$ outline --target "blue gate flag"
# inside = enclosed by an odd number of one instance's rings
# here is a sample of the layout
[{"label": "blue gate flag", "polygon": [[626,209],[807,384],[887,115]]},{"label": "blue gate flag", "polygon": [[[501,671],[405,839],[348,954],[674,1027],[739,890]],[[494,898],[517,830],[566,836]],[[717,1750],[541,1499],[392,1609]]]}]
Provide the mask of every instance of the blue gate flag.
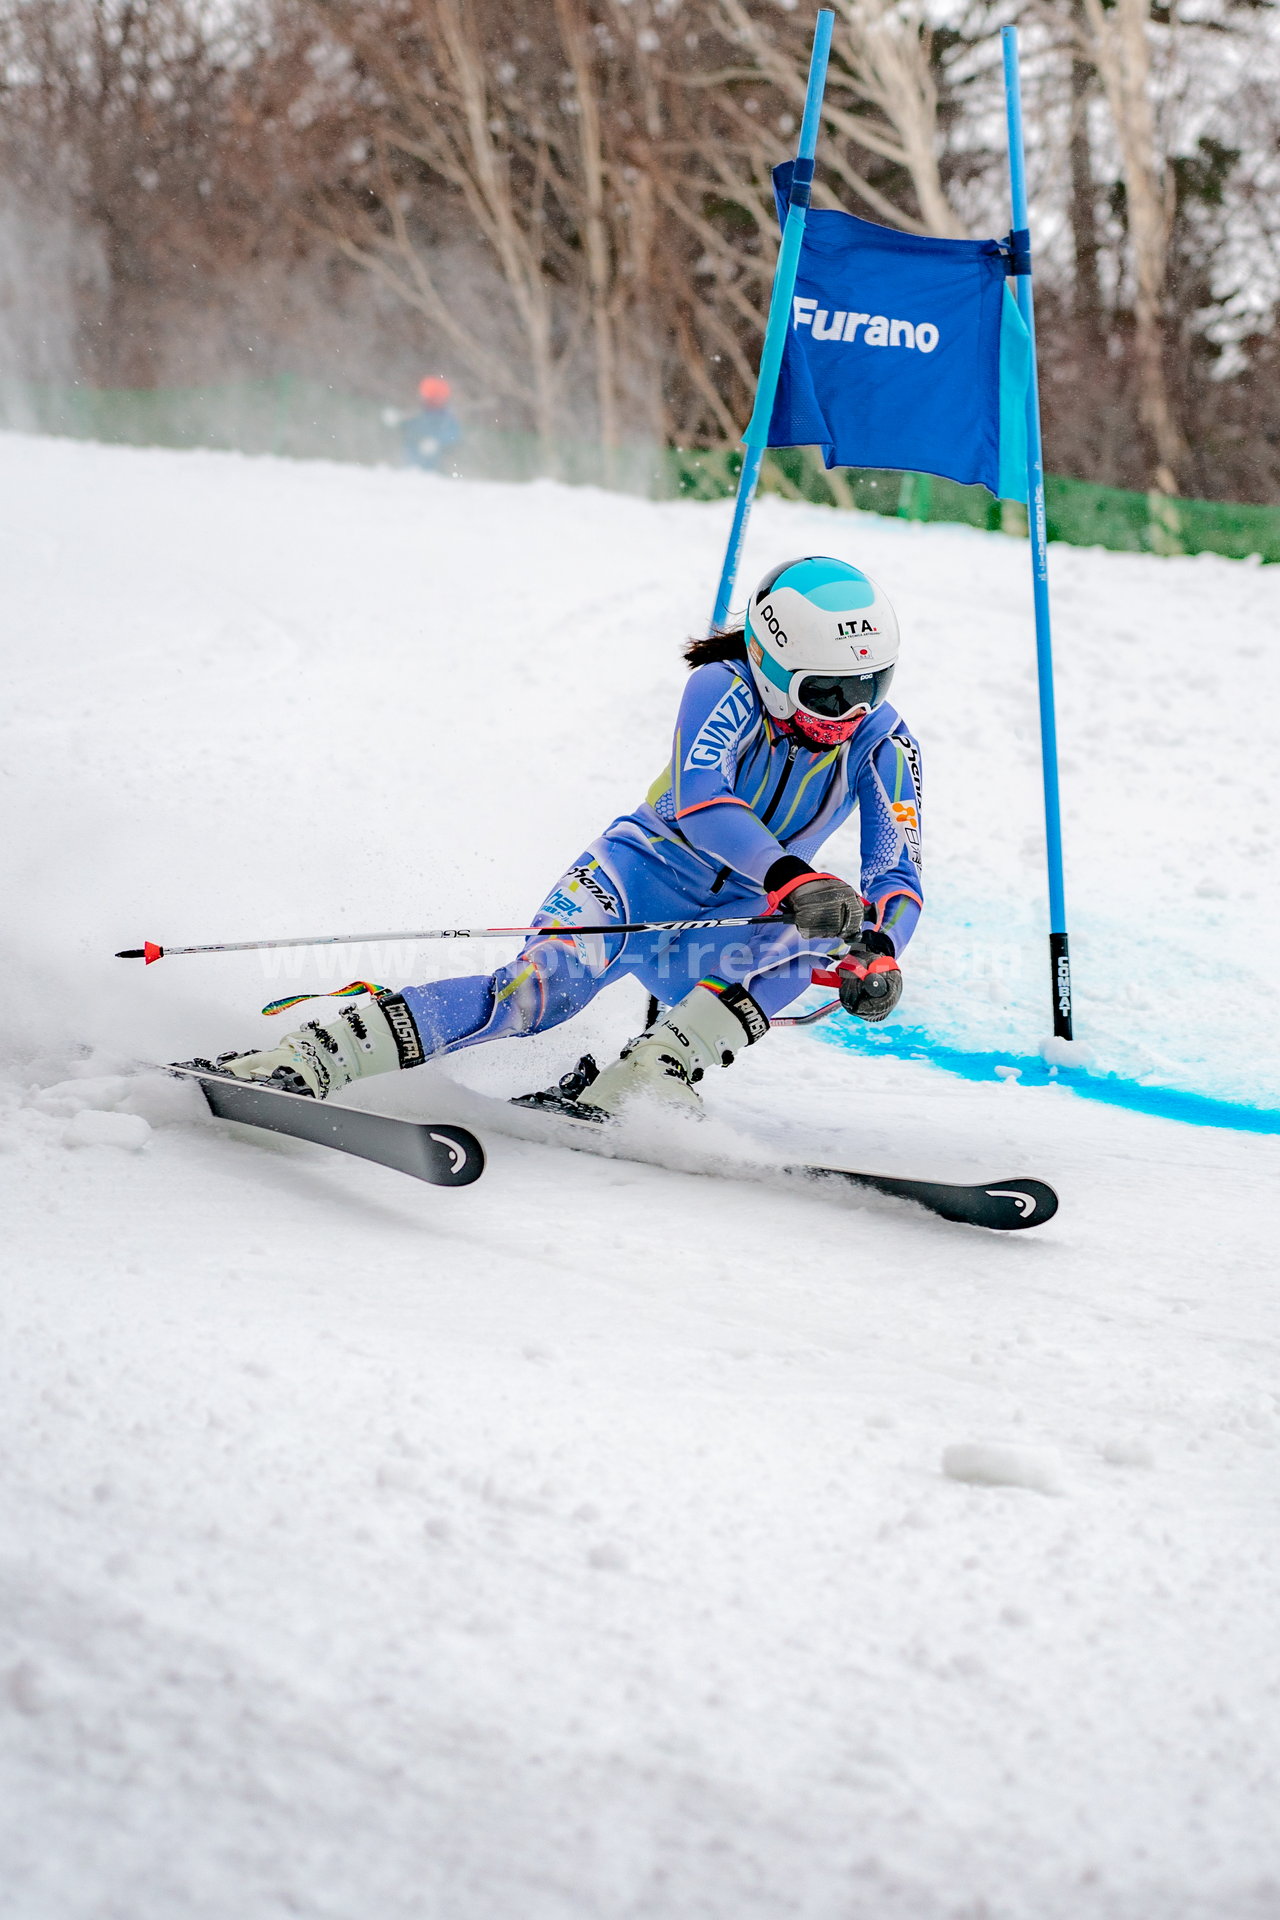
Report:
[{"label": "blue gate flag", "polygon": [[[997,498],[1028,500],[1026,411],[1031,362],[1030,336],[1008,285],[1008,249],[996,240],[965,241],[906,234],[836,210],[813,209],[808,214],[768,442],[771,447],[817,445],[828,465],[921,471],[988,488]],[[773,175],[780,216],[784,220],[793,162],[786,162]]]}]

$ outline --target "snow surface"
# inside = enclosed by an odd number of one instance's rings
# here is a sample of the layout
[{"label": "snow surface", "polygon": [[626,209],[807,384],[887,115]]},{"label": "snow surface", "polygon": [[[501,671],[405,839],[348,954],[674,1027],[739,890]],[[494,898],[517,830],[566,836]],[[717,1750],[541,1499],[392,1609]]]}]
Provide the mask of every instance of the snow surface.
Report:
[{"label": "snow surface", "polygon": [[[567,860],[645,788],[665,756],[683,637],[703,620],[728,509],[207,454],[145,452],[2,437],[7,1033],[0,1056],[0,1912],[9,1920],[411,1919],[1269,1920],[1280,1914],[1280,1402],[1276,1366],[1280,1141],[1142,1118],[1005,1076],[983,1084],[777,1032],[713,1086],[696,1153],[738,1180],[553,1150],[493,1131],[483,1183],[458,1194],[206,1120],[194,1091],[139,1063],[260,1040],[264,1000],[361,976],[392,982],[475,964],[462,945],[119,963],[118,946],[523,918]],[[1082,1035],[1103,1066],[1260,1104],[1276,1098],[1279,569],[1053,550],[1069,879]],[[860,559],[899,604],[907,646],[895,696],[925,740],[930,910],[908,965],[903,1014],[959,1039],[1026,1053],[1042,1036],[1045,962],[1026,548],[1000,538],[764,502],[756,511],[744,573],[806,549]],[[1041,1174],[1062,1193],[1059,1217],[1034,1235],[987,1237],[873,1198],[820,1198],[769,1179],[766,1163],[801,1158],[958,1178]],[[641,994],[621,986],[571,1028],[363,1089],[367,1104],[438,1117],[552,1077],[587,1046],[608,1055],[639,1021]],[[679,1128],[647,1142],[650,1161],[679,1160]]]}]

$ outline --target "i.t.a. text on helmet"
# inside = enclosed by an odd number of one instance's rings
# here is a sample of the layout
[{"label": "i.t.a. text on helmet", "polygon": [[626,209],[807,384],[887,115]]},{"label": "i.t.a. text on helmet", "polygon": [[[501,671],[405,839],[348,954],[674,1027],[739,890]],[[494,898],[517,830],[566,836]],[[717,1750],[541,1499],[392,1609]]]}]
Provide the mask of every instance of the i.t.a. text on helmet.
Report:
[{"label": "i.t.a. text on helmet", "polygon": [[815,745],[834,744],[849,738],[862,717],[885,698],[899,651],[898,623],[888,599],[867,575],[849,563],[828,557],[811,556],[785,563],[765,576],[751,596],[745,627],[748,654],[755,683],[765,710],[788,731],[796,731]]}]

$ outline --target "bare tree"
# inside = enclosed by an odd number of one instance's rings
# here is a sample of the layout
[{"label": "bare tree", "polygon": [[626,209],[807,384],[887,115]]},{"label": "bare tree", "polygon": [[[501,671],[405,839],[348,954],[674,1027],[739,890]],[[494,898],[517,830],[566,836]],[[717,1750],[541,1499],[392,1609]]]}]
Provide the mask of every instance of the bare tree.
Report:
[{"label": "bare tree", "polygon": [[614,246],[606,205],[607,160],[602,134],[602,103],[591,26],[580,0],[554,0],[555,20],[573,81],[578,163],[574,180],[585,269],[586,295],[590,314],[599,432],[607,463],[606,478],[612,478],[611,464],[619,443],[618,374],[614,332],[616,320]]},{"label": "bare tree", "polygon": [[1103,304],[1099,270],[1098,191],[1090,132],[1090,112],[1096,92],[1096,70],[1085,51],[1083,30],[1086,0],[1072,0],[1077,24],[1070,52],[1069,207],[1073,252],[1073,312],[1085,351],[1092,358],[1103,351],[1102,330]]},{"label": "bare tree", "polygon": [[[829,193],[836,185],[878,218],[913,231],[957,236],[962,229],[942,183],[939,161],[937,85],[931,59],[933,34],[923,10],[912,0],[837,0],[838,20],[824,101],[823,185]],[[723,89],[729,81],[766,82],[797,116],[804,103],[811,21],[799,12],[781,17],[751,0],[712,0],[710,15],[738,56],[735,64],[688,76],[687,85]],[[730,93],[724,102],[747,149],[766,147],[774,160],[777,145],[761,138],[772,121]],[[868,172],[868,155],[901,172],[909,183],[915,209],[901,192],[891,196]]]},{"label": "bare tree", "polygon": [[1115,0],[1108,10],[1101,0],[1083,0],[1090,54],[1104,85],[1121,156],[1134,283],[1133,322],[1140,419],[1151,446],[1151,482],[1156,491],[1173,495],[1189,449],[1172,407],[1166,370],[1165,318],[1170,232],[1175,209],[1175,180],[1157,138],[1151,53],[1148,37],[1151,0]]},{"label": "bare tree", "polygon": [[[647,102],[642,170],[666,218],[654,254],[655,292],[684,349],[671,357],[664,387],[668,436],[678,442],[735,443],[749,408],[776,251],[777,223],[770,170],[791,151],[804,99],[812,20],[763,0],[707,0],[683,10],[614,1],[614,18],[625,16],[638,49],[635,65]],[[933,34],[914,0],[841,0],[824,110],[816,205],[851,207],[879,221],[916,232],[958,233],[962,227],[942,177],[937,63]]]},{"label": "bare tree", "polygon": [[269,236],[274,259],[280,257],[280,204],[290,189],[278,163],[278,126],[290,89],[279,85],[272,28],[259,0],[0,0],[0,157],[11,198],[71,223],[92,250],[101,270],[76,288],[79,371],[92,382],[147,387],[165,374],[176,344],[196,331],[227,277],[248,267]]},{"label": "bare tree", "polygon": [[[315,15],[327,38],[354,62],[345,107],[347,130],[367,132],[372,161],[356,182],[330,183],[320,196],[325,230],[344,255],[366,267],[416,309],[490,392],[518,411],[528,403],[547,464],[554,467],[557,441],[580,408],[575,391],[585,366],[593,392],[596,433],[609,456],[622,439],[630,383],[616,344],[624,317],[645,295],[652,226],[638,194],[625,209],[616,178],[621,159],[608,119],[616,78],[615,50],[584,0],[552,0],[539,37],[512,32],[511,9],[495,0],[326,0]],[[434,248],[448,211],[484,247],[498,274],[516,324],[502,343],[441,278]]]}]

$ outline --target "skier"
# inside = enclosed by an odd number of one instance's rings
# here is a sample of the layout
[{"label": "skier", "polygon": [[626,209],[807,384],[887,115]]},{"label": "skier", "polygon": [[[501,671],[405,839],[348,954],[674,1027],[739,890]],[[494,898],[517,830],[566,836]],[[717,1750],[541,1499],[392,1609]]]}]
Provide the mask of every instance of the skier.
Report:
[{"label": "skier", "polygon": [[449,382],[441,376],[426,376],[419,384],[420,409],[415,414],[402,418],[401,429],[405,455],[410,463],[428,471],[438,471],[442,456],[457,444],[461,437],[461,428],[451,404],[452,397]]},{"label": "skier", "polygon": [[[862,571],[840,560],[808,556],[771,570],[752,595],[744,626],[688,644],[691,672],[679,710],[670,759],[637,809],[613,822],[556,884],[531,922],[540,928],[515,959],[489,976],[448,979],[377,994],[325,1025],[310,1021],[269,1050],[219,1057],[222,1072],[322,1099],[356,1079],[424,1062],[488,1040],[545,1032],[581,1011],[603,987],[626,975],[637,977],[667,1009],[601,1073],[589,1056],[551,1092],[533,1099],[602,1120],[642,1093],[700,1112],[696,1082],[768,1032],[770,1020],[809,986],[814,969],[833,975],[845,1012],[879,1022],[897,1005],[903,985],[898,960],[922,911],[918,744],[886,697],[898,654],[898,622],[886,597]],[[809,863],[822,844],[857,807],[861,816],[861,890]],[[647,918],[693,923],[676,932],[574,934],[574,926],[620,926]],[[765,925],[699,929],[698,920],[768,914]]]}]

